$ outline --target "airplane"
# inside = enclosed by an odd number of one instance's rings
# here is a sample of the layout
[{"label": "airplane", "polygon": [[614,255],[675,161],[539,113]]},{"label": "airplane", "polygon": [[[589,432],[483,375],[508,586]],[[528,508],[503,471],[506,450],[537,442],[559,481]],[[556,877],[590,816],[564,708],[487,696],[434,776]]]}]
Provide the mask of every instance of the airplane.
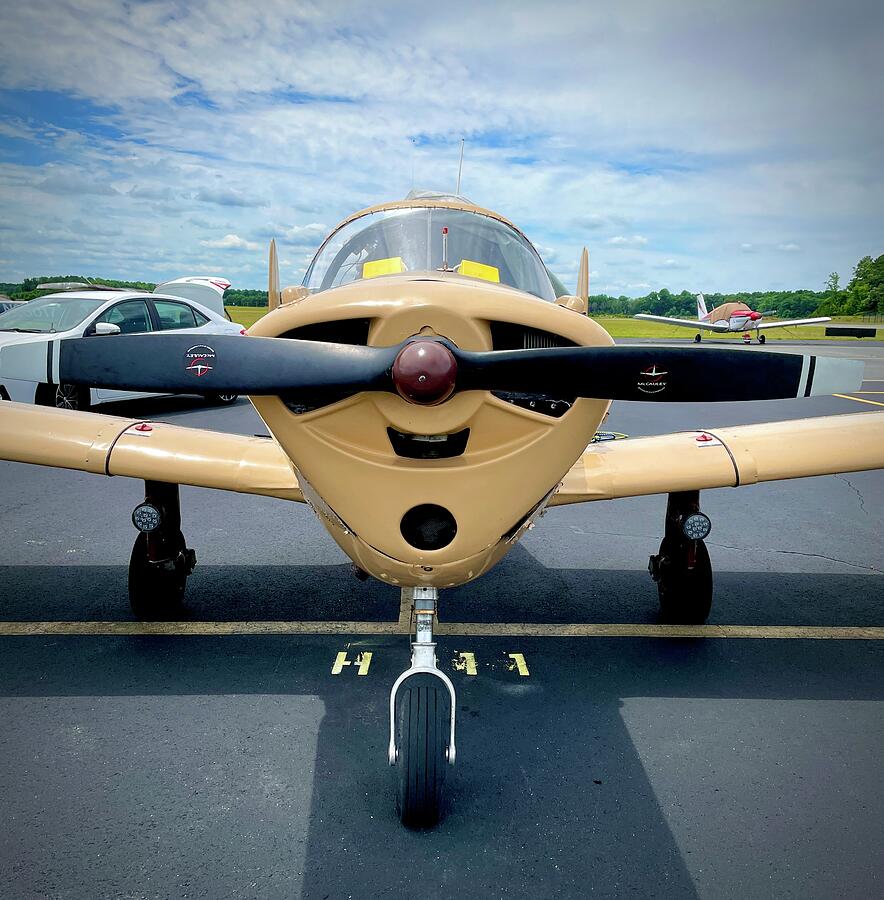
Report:
[{"label": "airplane", "polygon": [[[750,332],[754,329],[759,344],[766,343],[766,336],[761,332],[766,329],[817,324],[831,321],[831,317],[821,317],[770,322],[763,322],[764,315],[772,315],[775,311],[760,312],[752,310],[747,304],[738,301],[724,303],[708,312],[703,294],[697,294],[697,320],[675,318],[642,313],[636,314],[633,318],[664,323],[681,327],[699,328],[718,333],[743,332],[743,343],[751,343]],[[702,335],[698,332],[694,338],[694,343],[701,343]]]},{"label": "airplane", "polygon": [[[486,575],[547,510],[563,505],[652,494],[667,494],[662,541],[649,563],[664,623],[703,623],[710,612],[714,577],[705,541],[712,524],[700,507],[700,490],[884,467],[884,413],[865,413],[709,429],[626,440],[596,439],[612,401],[713,402],[804,397],[858,389],[863,362],[815,356],[707,348],[617,346],[607,332],[588,316],[588,272],[584,253],[576,295],[557,295],[548,272],[529,238],[510,220],[457,195],[421,194],[363,209],[344,220],[321,244],[301,284],[281,289],[275,242],[270,242],[269,311],[243,337],[218,335],[197,346],[188,334],[106,335],[50,342],[42,367],[52,381],[167,393],[210,390],[248,394],[271,436],[229,434],[129,418],[0,402],[0,459],[144,480],[144,499],[131,514],[137,533],[129,565],[128,586],[132,610],[139,619],[179,619],[186,583],[197,561],[181,530],[179,485],[191,485],[307,503],[363,577],[371,576],[397,590],[412,611],[411,663],[390,689],[388,761],[396,770],[396,805],[406,827],[432,827],[443,813],[446,771],[456,760],[455,686],[437,662],[433,632],[441,591]],[[11,347],[0,350],[0,373],[30,364]]]}]

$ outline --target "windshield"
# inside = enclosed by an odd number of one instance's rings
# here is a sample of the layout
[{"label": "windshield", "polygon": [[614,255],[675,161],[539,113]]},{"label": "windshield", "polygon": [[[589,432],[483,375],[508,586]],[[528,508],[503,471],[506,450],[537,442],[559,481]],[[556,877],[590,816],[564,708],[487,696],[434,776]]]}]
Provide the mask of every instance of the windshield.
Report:
[{"label": "windshield", "polygon": [[107,298],[89,299],[68,297],[62,298],[48,296],[33,300],[21,307],[17,307],[0,314],[0,330],[16,330],[46,333],[70,330],[78,325],[93,312],[107,302]]},{"label": "windshield", "polygon": [[488,216],[457,209],[420,207],[384,211],[365,215],[339,228],[319,249],[305,276],[304,285],[312,291],[321,291],[361,279],[408,271],[443,270],[443,228],[447,228],[447,269],[463,275],[507,285],[546,300],[555,300],[555,293],[544,265],[530,243],[511,227]]}]

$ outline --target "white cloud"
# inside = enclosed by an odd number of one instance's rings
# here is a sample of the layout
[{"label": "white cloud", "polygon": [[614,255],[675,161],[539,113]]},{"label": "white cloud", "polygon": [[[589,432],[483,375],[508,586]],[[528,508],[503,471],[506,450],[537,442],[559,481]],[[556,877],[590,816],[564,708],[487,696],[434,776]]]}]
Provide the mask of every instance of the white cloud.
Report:
[{"label": "white cloud", "polygon": [[781,243],[776,246],[776,250],[783,252],[799,252],[802,248],[796,243],[791,242],[787,243]]},{"label": "white cloud", "polygon": [[235,234],[227,234],[223,238],[214,240],[201,240],[200,245],[211,248],[220,249],[247,250],[253,251],[259,249],[259,244],[244,239]]},{"label": "white cloud", "polygon": [[[7,254],[19,268],[48,273],[78,245],[100,274],[127,276],[165,261],[171,277],[201,258],[210,265],[217,234],[262,246],[271,228],[292,259],[315,248],[329,224],[373,202],[402,196],[414,185],[453,189],[461,134],[467,137],[463,190],[470,197],[507,215],[544,246],[558,273],[574,275],[581,246],[589,242],[594,265],[612,285],[643,284],[649,270],[675,275],[682,260],[705,289],[764,288],[778,280],[794,286],[821,286],[831,269],[849,271],[861,255],[882,252],[872,236],[884,234],[884,191],[878,157],[884,133],[881,117],[867,115],[881,104],[876,64],[882,9],[877,3],[786,0],[776,4],[628,4],[616,8],[555,2],[542,8],[518,3],[506,17],[494,6],[451,0],[444,18],[401,0],[376,5],[300,3],[271,0],[254,9],[234,0],[134,3],[109,0],[31,0],[4,9],[0,46],[0,88],[56,92],[62,111],[40,112],[39,95],[17,94],[20,107],[0,131],[17,152],[0,165],[0,219],[17,223]],[[263,260],[242,257],[241,285],[264,284]],[[734,249],[735,235],[752,235],[752,264]],[[458,21],[458,41],[451,42],[450,21]],[[111,229],[119,238],[110,242],[97,231]]]},{"label": "white cloud", "polygon": [[607,243],[616,246],[642,246],[648,244],[648,238],[642,235],[635,234],[630,236],[619,235],[609,238]]}]

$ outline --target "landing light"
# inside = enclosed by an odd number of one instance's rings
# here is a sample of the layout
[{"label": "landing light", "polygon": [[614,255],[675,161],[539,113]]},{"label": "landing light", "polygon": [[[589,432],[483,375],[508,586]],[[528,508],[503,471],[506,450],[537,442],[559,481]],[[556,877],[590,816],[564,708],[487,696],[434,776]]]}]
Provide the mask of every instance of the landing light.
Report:
[{"label": "landing light", "polygon": [[149,533],[155,531],[161,523],[161,514],[158,508],[147,502],[145,502],[136,507],[132,514],[132,520],[135,527],[140,531],[144,533]]},{"label": "landing light", "polygon": [[708,516],[701,512],[696,512],[685,517],[681,524],[682,530],[685,537],[691,540],[704,540],[711,531],[711,521]]}]

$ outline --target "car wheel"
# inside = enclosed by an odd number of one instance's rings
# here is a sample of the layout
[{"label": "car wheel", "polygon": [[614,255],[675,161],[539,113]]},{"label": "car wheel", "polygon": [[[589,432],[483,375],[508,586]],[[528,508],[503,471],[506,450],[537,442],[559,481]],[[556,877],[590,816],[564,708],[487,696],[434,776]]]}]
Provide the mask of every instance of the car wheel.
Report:
[{"label": "car wheel", "polygon": [[43,385],[38,392],[36,402],[41,405],[76,411],[89,410],[89,397],[88,390],[79,386],[63,383],[56,385]]},{"label": "car wheel", "polygon": [[239,397],[239,394],[225,393],[212,393],[204,395],[206,401],[218,405],[226,406],[227,405],[231,405],[237,401]]}]

